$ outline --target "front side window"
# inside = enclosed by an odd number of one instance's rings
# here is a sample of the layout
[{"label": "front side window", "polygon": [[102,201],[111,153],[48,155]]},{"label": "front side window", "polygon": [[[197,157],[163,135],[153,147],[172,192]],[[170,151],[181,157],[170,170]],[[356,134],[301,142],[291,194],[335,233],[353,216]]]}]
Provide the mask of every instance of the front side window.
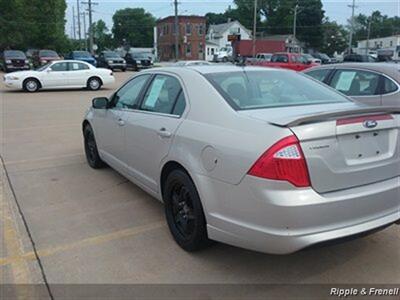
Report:
[{"label": "front side window", "polygon": [[136,77],[123,86],[114,96],[112,101],[115,107],[121,109],[137,109],[138,103],[140,99],[140,93],[150,76],[151,75],[142,75],[137,77]]},{"label": "front side window", "polygon": [[315,70],[307,71],[305,73],[309,76],[310,76],[319,81],[323,82],[327,77],[330,72],[331,69],[319,69]]},{"label": "front side window", "polygon": [[51,66],[50,69],[55,72],[59,72],[68,71],[68,63],[66,62],[59,62],[61,63],[56,63]]},{"label": "front side window", "polygon": [[[141,108],[142,110],[161,113],[168,114],[172,114],[176,106],[176,102],[179,105],[176,109],[179,113],[183,104],[177,102],[181,93],[182,89],[180,84],[178,80],[172,76],[162,75],[156,75],[154,79],[146,92]],[[181,98],[180,102],[183,100]]]},{"label": "front side window", "polygon": [[70,64],[70,70],[74,71],[87,70],[90,68],[87,65],[82,63],[73,62],[71,63]]},{"label": "front side window", "polygon": [[287,63],[288,63],[288,56],[283,54],[284,55],[276,55],[272,56],[271,61],[272,62]]},{"label": "front side window", "polygon": [[377,89],[379,81],[379,74],[374,73],[366,71],[356,70],[337,70],[333,77],[330,85],[337,90],[349,96],[363,96],[376,95],[378,94]]},{"label": "front side window", "polygon": [[237,71],[228,73],[216,73],[206,74],[205,76],[235,110],[255,109],[275,107],[288,106],[345,102],[349,101],[338,93],[327,88],[323,85],[295,72],[269,71],[253,71],[249,72]]}]

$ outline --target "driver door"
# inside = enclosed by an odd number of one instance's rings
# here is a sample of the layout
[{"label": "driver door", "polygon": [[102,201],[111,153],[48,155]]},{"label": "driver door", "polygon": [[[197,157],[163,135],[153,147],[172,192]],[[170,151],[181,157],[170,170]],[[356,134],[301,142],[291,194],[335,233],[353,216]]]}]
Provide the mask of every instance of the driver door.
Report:
[{"label": "driver door", "polygon": [[48,67],[43,73],[42,82],[44,87],[48,88],[49,87],[59,87],[71,85],[70,84],[68,77],[69,70],[68,66],[68,62],[57,62]]},{"label": "driver door", "polygon": [[140,75],[129,81],[123,86],[112,96],[110,108],[94,110],[94,115],[93,122],[95,129],[95,136],[100,155],[106,162],[118,170],[126,173],[126,166],[125,139],[126,124],[130,111],[136,108],[140,99],[141,93],[151,75],[145,74],[147,75]]}]

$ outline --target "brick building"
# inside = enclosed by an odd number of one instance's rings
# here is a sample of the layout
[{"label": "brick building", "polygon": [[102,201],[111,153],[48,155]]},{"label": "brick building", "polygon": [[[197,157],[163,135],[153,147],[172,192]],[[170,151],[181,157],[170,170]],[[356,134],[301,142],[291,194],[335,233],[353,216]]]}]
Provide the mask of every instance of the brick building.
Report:
[{"label": "brick building", "polygon": [[[179,30],[179,60],[201,60],[205,59],[205,51],[206,21],[205,17],[197,16],[178,16]],[[175,35],[174,16],[171,16],[164,18],[157,21],[157,40],[158,56],[161,61],[166,61],[175,59]]]}]

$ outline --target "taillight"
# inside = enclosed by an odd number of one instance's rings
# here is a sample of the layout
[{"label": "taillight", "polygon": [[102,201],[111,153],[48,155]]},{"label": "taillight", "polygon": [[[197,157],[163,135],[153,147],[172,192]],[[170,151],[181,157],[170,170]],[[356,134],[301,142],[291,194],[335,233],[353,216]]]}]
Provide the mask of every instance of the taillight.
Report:
[{"label": "taillight", "polygon": [[269,179],[287,181],[298,187],[308,187],[311,185],[306,161],[299,142],[295,135],[283,138],[267,150],[254,164],[249,171],[248,174],[254,176]]}]

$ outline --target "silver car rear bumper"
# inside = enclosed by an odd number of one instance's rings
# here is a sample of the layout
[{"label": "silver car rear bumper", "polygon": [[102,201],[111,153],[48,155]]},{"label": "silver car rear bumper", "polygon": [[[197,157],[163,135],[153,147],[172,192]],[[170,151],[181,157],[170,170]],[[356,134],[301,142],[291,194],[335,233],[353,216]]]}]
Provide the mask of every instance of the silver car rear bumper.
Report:
[{"label": "silver car rear bumper", "polygon": [[315,244],[358,234],[396,222],[400,219],[400,177],[393,178],[385,181],[331,193],[321,194],[316,193],[312,188],[296,188],[285,182],[271,181],[250,176],[246,176],[238,185],[233,185],[203,176],[197,176],[196,180],[198,185],[205,188],[200,188],[200,194],[205,208],[209,238],[241,247],[258,251],[279,254],[287,254]]}]

